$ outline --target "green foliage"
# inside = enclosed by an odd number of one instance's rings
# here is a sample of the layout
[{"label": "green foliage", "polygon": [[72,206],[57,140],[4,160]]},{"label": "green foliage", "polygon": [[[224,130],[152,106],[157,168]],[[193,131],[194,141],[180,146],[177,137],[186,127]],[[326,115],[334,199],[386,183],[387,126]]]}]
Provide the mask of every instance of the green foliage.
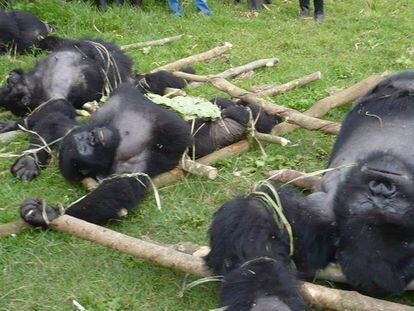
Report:
[{"label": "green foliage", "polygon": [[[186,2],[185,15],[179,18],[170,16],[166,1],[145,0],[142,10],[128,6],[112,7],[106,12],[100,12],[90,3],[79,0],[13,0],[14,8],[30,11],[55,25],[58,35],[75,38],[98,37],[115,41],[121,45],[184,34],[183,40],[165,46],[153,47],[147,55],[138,49],[127,51],[134,61],[134,69],[143,73],[175,60],[207,50],[228,41],[233,44],[232,50],[222,57],[194,65],[201,75],[212,74],[262,58],[277,57],[281,62],[273,67],[256,70],[254,77],[235,83],[244,89],[267,83],[284,83],[318,70],[322,72],[322,80],[271,99],[278,104],[304,111],[316,101],[329,95],[329,90],[345,88],[370,75],[388,70],[394,71],[412,68],[414,24],[412,20],[414,1],[377,0],[373,1],[326,0],[326,21],[320,25],[311,20],[298,20],[298,0],[274,0],[267,10],[260,11],[258,17],[247,14],[246,3],[241,6],[234,5],[233,0],[208,0],[214,12],[212,17],[199,16],[192,1]],[[72,300],[76,300],[88,310],[212,310],[217,304],[217,284],[209,283],[198,286],[186,292],[183,298],[178,297],[184,275],[75,238],[58,232],[31,229],[14,237],[0,238],[0,310],[14,311],[29,310],[73,310]],[[219,177],[212,182],[193,175],[173,185],[159,189],[164,209],[157,211],[153,196],[148,195],[138,211],[121,222],[108,225],[113,229],[136,237],[147,236],[154,240],[167,243],[190,241],[201,244],[207,244],[207,231],[211,217],[218,206],[234,196],[248,192],[255,182],[263,178],[262,171],[283,168],[311,171],[324,169],[335,138],[324,134],[300,130],[286,135],[293,143],[285,147],[269,144],[264,146],[268,157],[264,159],[257,147],[244,154],[218,163]],[[18,207],[25,198],[32,196],[43,198],[53,204],[68,204],[86,193],[83,189],[63,180],[54,161],[35,181],[22,183],[13,178],[8,171],[14,159],[0,158],[0,223],[18,219]],[[0,82],[14,68],[30,69],[36,61],[33,53],[18,56],[8,55],[0,56]],[[189,91],[191,95],[206,98],[223,95],[211,86],[206,85]],[[28,144],[22,138],[1,147],[1,152],[19,152]],[[340,121],[349,107],[330,112],[326,118]],[[414,299],[409,294],[391,298],[396,301],[414,305]]]},{"label": "green foliage", "polygon": [[211,120],[219,119],[221,115],[220,108],[209,101],[199,97],[187,96],[176,96],[172,98],[161,96],[157,94],[148,93],[147,97],[157,104],[167,107],[175,111],[188,120],[198,118],[205,118]]}]

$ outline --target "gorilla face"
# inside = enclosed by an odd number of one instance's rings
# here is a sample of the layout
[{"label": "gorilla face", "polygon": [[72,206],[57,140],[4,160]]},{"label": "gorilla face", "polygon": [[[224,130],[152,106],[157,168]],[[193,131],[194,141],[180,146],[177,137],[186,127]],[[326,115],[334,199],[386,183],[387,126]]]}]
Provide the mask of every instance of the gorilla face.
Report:
[{"label": "gorilla face", "polygon": [[392,155],[384,153],[373,153],[364,161],[359,165],[352,169],[344,182],[339,185],[336,197],[334,209],[339,221],[357,221],[366,224],[376,226],[390,226],[406,231],[408,230],[414,232],[414,191],[413,169],[400,159]]},{"label": "gorilla face", "polygon": [[370,155],[357,166],[351,169],[343,182],[339,184],[334,203],[334,211],[337,218],[338,230],[338,240],[337,255],[338,261],[350,284],[357,290],[365,294],[380,297],[403,292],[408,283],[414,279],[414,193],[413,168],[398,157],[382,152],[377,152]]},{"label": "gorilla face", "polygon": [[81,126],[68,134],[63,140],[59,149],[59,162],[61,171],[64,177],[72,181],[78,181],[85,177],[96,177],[100,175],[108,175],[118,146],[120,141],[120,137],[118,132],[115,128],[106,127]]}]

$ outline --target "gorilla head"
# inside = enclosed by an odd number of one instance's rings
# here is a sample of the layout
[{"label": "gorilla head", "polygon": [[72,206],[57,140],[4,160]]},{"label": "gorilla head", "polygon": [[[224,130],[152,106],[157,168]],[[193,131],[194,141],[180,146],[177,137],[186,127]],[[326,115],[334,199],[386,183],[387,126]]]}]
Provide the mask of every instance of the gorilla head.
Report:
[{"label": "gorilla head", "polygon": [[59,163],[61,172],[64,177],[71,181],[79,181],[87,176],[95,177],[108,175],[114,159],[115,153],[120,141],[120,136],[118,130],[109,126],[95,127],[91,125],[84,125],[75,129],[65,136],[59,149]]},{"label": "gorilla head", "polygon": [[338,225],[339,241],[337,254],[338,260],[348,280],[354,288],[363,293],[379,297],[394,293],[403,292],[406,286],[414,277],[414,245],[412,237],[414,236],[414,180],[413,176],[414,168],[400,156],[398,157],[390,153],[377,151],[370,154],[365,158],[359,161],[359,165],[353,167],[338,186],[333,205]]}]

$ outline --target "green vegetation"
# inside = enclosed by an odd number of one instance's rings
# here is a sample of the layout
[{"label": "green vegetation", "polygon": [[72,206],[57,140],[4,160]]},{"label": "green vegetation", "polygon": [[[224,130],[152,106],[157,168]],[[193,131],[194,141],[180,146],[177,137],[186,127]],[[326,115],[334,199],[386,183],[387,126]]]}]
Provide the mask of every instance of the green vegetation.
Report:
[{"label": "green vegetation", "polygon": [[[241,6],[235,5],[232,0],[209,0],[215,15],[209,17],[199,16],[191,0],[184,2],[185,17],[170,17],[166,1],[145,0],[143,9],[134,9],[128,6],[111,8],[104,14],[82,1],[44,0],[14,0],[14,8],[33,12],[56,26],[58,35],[71,38],[98,37],[124,44],[150,40],[185,33],[184,39],[166,46],[153,47],[147,55],[140,50],[127,51],[134,61],[136,71],[147,72],[161,65],[186,56],[204,51],[229,40],[235,47],[224,56],[195,66],[200,74],[214,73],[261,58],[278,57],[281,62],[274,67],[257,70],[255,77],[236,83],[245,88],[269,82],[286,82],[318,70],[322,71],[323,79],[273,99],[276,103],[302,110],[308,108],[317,100],[328,96],[330,90],[349,86],[368,76],[385,70],[396,71],[413,67],[413,1],[361,0],[326,1],[326,20],[323,24],[298,19],[298,0],[275,0],[268,10],[260,11],[258,17],[248,17],[245,3]],[[89,310],[208,310],[217,306],[217,283],[204,284],[192,289],[182,298],[178,298],[184,275],[81,240],[61,233],[33,229],[0,240],[0,310],[73,310],[72,298]],[[257,148],[243,155],[218,163],[219,176],[215,182],[192,176],[160,190],[163,206],[161,211],[156,210],[154,198],[149,194],[138,211],[120,223],[109,225],[112,229],[137,237],[146,236],[161,242],[172,243],[190,241],[202,244],[207,244],[207,232],[212,214],[218,206],[235,195],[247,192],[254,182],[262,178],[261,173],[269,169],[288,168],[309,171],[324,168],[335,137],[302,130],[286,135],[293,143],[287,147],[265,145],[268,158],[263,158]],[[0,161],[0,223],[18,219],[18,207],[24,199],[30,196],[45,198],[51,204],[67,204],[86,193],[80,187],[65,182],[59,173],[55,160],[35,181],[22,183],[13,178],[8,171],[14,159],[3,157]],[[34,55],[14,56],[0,56],[0,82],[15,67],[30,68],[35,62]],[[193,95],[208,98],[220,94],[209,85],[189,91]],[[27,146],[24,138],[1,147],[1,152],[17,152]],[[349,107],[333,111],[327,118],[339,121]],[[392,300],[414,305],[414,298],[407,294]],[[234,177],[236,171],[243,177]]]}]

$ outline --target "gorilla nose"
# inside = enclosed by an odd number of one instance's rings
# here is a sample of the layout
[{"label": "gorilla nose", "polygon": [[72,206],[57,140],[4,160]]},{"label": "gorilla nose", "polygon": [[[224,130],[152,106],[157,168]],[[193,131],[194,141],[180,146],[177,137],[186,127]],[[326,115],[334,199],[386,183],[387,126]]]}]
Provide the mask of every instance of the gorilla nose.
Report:
[{"label": "gorilla nose", "polygon": [[375,180],[371,181],[370,181],[368,185],[370,190],[373,194],[378,196],[379,195],[386,197],[390,197],[392,195],[396,192],[396,186],[392,183],[386,181],[382,181]]}]

